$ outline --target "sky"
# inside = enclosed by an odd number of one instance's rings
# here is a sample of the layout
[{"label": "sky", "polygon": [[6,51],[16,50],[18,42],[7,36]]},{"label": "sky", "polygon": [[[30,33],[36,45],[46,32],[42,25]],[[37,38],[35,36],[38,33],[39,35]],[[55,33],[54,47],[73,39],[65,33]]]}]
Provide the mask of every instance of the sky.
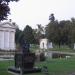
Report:
[{"label": "sky", "polygon": [[29,25],[33,28],[37,28],[37,24],[41,24],[42,26],[46,26],[50,21],[49,22],[49,17],[51,13],[54,13],[55,19],[59,21],[62,20],[69,20],[73,17],[75,17],[75,0],[20,0],[17,2],[11,2],[9,5],[11,10],[10,11],[11,14],[9,15],[8,19],[12,19],[13,22],[17,22],[16,23],[22,31],[24,29],[26,25]]}]

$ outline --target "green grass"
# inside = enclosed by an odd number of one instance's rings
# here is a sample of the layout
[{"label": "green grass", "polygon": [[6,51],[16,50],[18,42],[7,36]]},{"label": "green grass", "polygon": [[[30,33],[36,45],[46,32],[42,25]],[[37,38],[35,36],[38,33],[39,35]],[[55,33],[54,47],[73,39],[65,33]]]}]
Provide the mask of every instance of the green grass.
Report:
[{"label": "green grass", "polygon": [[75,52],[75,50],[67,47],[62,47],[58,48],[60,47],[54,47],[56,48],[49,49],[47,50],[53,51],[57,51],[68,52]]},{"label": "green grass", "polygon": [[[51,51],[56,51],[69,52],[75,52],[75,50],[74,49],[69,47],[69,46],[66,45],[62,45],[61,44],[60,49],[58,45],[54,45],[52,49],[47,49]],[[29,49],[33,52],[36,52],[36,50],[40,50],[39,45],[34,45]]]},{"label": "green grass", "polygon": [[[48,68],[49,74],[52,75],[68,75],[72,73],[75,73],[75,58],[70,58],[68,59],[48,59],[44,62],[40,62],[35,64],[35,66],[41,67],[42,69],[43,66],[47,66]],[[0,61],[0,75],[3,75],[1,74],[6,75],[12,75],[8,73],[7,70],[8,67],[13,65],[13,64],[12,60],[11,62],[7,61]],[[26,74],[24,75],[44,75],[42,72],[40,73]]]},{"label": "green grass", "polygon": [[[69,59],[65,60],[67,59],[54,59],[48,60],[44,62],[41,62],[37,64],[36,65],[40,67],[47,66],[49,71],[49,74],[52,75],[67,75],[71,73],[74,73],[75,71],[75,58],[73,58]],[[38,73],[40,74],[27,74],[30,75],[43,75],[43,73]]]},{"label": "green grass", "polygon": [[13,65],[13,61],[0,61],[0,75],[11,75],[13,74],[9,74],[7,70],[9,66]]},{"label": "green grass", "polygon": [[[40,62],[39,64],[35,64],[38,65],[40,67],[47,66],[49,71],[49,74],[52,75],[67,75],[73,73],[75,73],[75,59],[73,58],[71,59],[66,59],[68,60],[64,59],[56,59],[48,60],[45,62]],[[38,73],[40,74],[27,74],[30,75],[43,75],[43,73]]]},{"label": "green grass", "polygon": [[47,49],[51,51],[56,51],[69,52],[75,52],[75,50],[74,49],[69,47],[70,46],[64,45],[60,46],[60,47],[57,45],[55,45],[52,49]]}]

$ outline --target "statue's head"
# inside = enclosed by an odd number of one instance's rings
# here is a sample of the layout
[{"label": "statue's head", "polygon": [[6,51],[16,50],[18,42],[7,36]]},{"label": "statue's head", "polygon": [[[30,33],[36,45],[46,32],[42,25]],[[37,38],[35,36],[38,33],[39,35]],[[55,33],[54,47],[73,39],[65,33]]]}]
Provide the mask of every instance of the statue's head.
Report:
[{"label": "statue's head", "polygon": [[52,16],[54,16],[53,12],[51,15]]},{"label": "statue's head", "polygon": [[54,21],[55,19],[53,12],[49,17],[50,22],[51,21]]}]

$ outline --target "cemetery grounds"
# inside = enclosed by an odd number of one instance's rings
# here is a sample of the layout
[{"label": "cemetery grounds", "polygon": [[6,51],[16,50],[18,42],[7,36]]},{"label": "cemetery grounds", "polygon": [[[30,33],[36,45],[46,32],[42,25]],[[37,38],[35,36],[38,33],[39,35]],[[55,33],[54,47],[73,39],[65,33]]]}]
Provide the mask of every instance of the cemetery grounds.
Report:
[{"label": "cemetery grounds", "polygon": [[[73,56],[70,58],[65,59],[67,58],[60,58],[62,59],[58,58],[54,59],[47,58],[46,61],[39,62],[35,62],[35,66],[37,66],[43,68],[43,66],[47,66],[49,74],[50,75],[75,75],[75,56]],[[13,75],[9,73],[8,72],[8,67],[13,66],[14,65],[14,61],[12,60],[13,61],[7,60],[5,61],[0,61],[0,75]],[[46,75],[42,72],[38,73],[24,74],[25,75]]]},{"label": "cemetery grounds", "polygon": [[[73,58],[64,59],[66,58],[58,59],[60,58],[56,59],[47,59],[46,61],[42,62],[36,62],[35,67],[37,64],[37,66],[42,68],[43,66],[47,66],[49,73],[49,75],[70,75],[74,74],[75,75],[75,57],[71,57]],[[8,72],[7,70],[9,66],[13,66],[14,65],[14,61],[0,61],[0,75],[3,75],[1,74],[6,75],[13,75],[9,73]],[[44,75],[43,72],[39,73],[27,74],[24,75]]]}]

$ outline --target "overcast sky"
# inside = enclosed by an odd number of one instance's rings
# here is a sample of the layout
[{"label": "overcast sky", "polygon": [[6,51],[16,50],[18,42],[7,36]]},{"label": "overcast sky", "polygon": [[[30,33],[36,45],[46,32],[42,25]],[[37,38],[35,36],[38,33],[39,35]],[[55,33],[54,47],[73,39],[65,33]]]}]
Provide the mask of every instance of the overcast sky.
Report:
[{"label": "overcast sky", "polygon": [[9,14],[9,19],[13,19],[11,20],[17,23],[15,24],[18,24],[19,28],[22,29],[27,25],[29,25],[33,28],[36,28],[37,26],[37,24],[42,24],[44,26],[48,24],[49,22],[49,15],[52,13],[54,13],[56,19],[59,20],[59,21],[65,19],[63,20],[68,20],[69,18],[69,20],[73,17],[75,17],[75,0],[19,0],[19,2],[15,3],[17,2],[11,2],[10,4],[11,12],[10,10],[11,14],[10,16]]}]

